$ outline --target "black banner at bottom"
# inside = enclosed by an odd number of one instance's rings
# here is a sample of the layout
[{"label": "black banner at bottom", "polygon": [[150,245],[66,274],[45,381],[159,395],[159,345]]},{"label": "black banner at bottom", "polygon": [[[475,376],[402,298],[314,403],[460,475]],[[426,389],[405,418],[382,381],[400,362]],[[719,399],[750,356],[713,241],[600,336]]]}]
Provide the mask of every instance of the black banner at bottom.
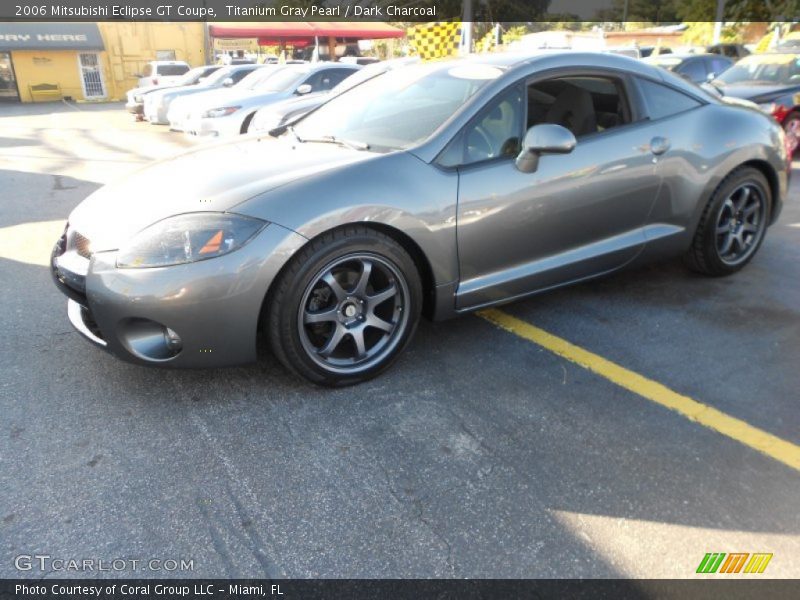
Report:
[{"label": "black banner at bottom", "polygon": [[389,600],[401,599],[470,600],[507,600],[541,598],[676,599],[747,599],[756,597],[760,600],[781,599],[796,597],[799,582],[787,580],[734,579],[714,579],[700,580],[366,580],[208,580],[148,580],[122,579],[0,580],[0,598],[35,600],[79,599],[122,600],[172,599],[177,598],[219,600],[251,600],[267,598],[274,600]]}]

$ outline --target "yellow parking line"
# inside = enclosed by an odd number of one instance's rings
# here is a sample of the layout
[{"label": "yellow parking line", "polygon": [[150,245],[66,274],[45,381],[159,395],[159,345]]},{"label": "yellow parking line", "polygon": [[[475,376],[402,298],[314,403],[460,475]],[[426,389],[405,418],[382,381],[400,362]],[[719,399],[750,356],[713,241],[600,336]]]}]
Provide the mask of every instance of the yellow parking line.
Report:
[{"label": "yellow parking line", "polygon": [[642,397],[672,410],[723,435],[727,436],[800,472],[800,447],[705,404],[678,393],[659,383],[647,378],[526,322],[496,309],[487,309],[477,312],[479,316],[505,330],[534,343],[609,380],[618,385]]}]

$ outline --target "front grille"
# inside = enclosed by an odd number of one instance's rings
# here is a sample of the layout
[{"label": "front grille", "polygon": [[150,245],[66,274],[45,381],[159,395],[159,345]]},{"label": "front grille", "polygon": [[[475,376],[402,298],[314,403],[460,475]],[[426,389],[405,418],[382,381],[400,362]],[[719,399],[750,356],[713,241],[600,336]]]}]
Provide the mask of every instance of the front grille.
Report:
[{"label": "front grille", "polygon": [[91,248],[91,244],[90,240],[76,231],[74,233],[73,242],[76,250],[79,255],[85,258],[89,259],[92,255]]}]

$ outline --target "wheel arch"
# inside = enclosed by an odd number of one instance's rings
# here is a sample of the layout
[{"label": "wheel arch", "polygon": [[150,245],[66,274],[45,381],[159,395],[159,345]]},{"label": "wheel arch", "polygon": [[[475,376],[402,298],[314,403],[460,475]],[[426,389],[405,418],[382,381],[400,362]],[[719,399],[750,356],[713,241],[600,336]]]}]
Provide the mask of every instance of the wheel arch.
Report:
[{"label": "wheel arch", "polygon": [[[780,186],[777,172],[768,161],[757,159],[753,159],[743,163],[737,167],[734,171],[739,169],[748,167],[756,169],[763,174],[769,184],[771,197],[770,214],[770,219],[769,223],[772,224],[778,216],[774,209],[776,201],[780,196]],[[726,179],[729,174],[722,180]]]},{"label": "wheel arch", "polygon": [[258,109],[254,110],[248,115],[244,119],[242,125],[240,128],[240,134],[244,134],[248,133],[249,127]]},{"label": "wheel arch", "polygon": [[[349,227],[359,226],[379,232],[391,238],[403,248],[411,257],[418,271],[422,285],[423,293],[423,303],[422,314],[429,319],[434,319],[436,304],[436,285],[431,264],[427,256],[418,243],[410,236],[399,229],[387,224],[375,222],[360,222],[356,221],[335,226],[318,233],[296,249],[292,256],[303,250],[308,245],[331,232]],[[258,346],[262,348],[261,338],[263,334],[263,328],[270,304],[275,293],[276,283],[281,278],[291,262],[291,257],[282,266],[270,284],[263,298],[258,320]]]}]

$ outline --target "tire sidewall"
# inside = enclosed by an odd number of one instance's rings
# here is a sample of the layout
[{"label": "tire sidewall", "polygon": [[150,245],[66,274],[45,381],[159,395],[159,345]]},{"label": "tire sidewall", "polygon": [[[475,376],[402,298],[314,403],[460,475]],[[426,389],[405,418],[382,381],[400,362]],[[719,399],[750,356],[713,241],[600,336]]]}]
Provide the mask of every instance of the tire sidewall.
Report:
[{"label": "tire sidewall", "polygon": [[[423,296],[420,278],[413,260],[401,246],[386,236],[360,232],[341,237],[321,246],[299,254],[293,260],[298,261],[299,267],[283,291],[273,298],[272,308],[277,318],[270,321],[279,326],[278,339],[271,335],[273,342],[281,344],[287,365],[299,375],[319,384],[331,386],[351,385],[374,377],[390,366],[408,344],[416,329],[421,312]],[[309,357],[301,340],[297,324],[297,316],[304,293],[314,277],[329,264],[339,258],[356,253],[367,253],[376,255],[390,262],[405,280],[408,288],[408,303],[404,309],[406,313],[405,328],[391,351],[383,360],[367,369],[351,375],[326,370]]]},{"label": "tire sidewall", "polygon": [[[762,173],[754,168],[747,168],[739,171],[722,184],[713,197],[707,218],[704,224],[704,232],[705,243],[703,249],[707,260],[714,272],[723,275],[730,274],[738,271],[750,262],[757,253],[766,236],[766,230],[770,222],[772,207],[772,200],[770,186]],[[764,230],[758,239],[755,247],[746,260],[734,265],[724,262],[720,256],[717,248],[716,231],[717,219],[723,203],[735,189],[745,184],[751,184],[757,186],[766,204],[764,216]]]}]

